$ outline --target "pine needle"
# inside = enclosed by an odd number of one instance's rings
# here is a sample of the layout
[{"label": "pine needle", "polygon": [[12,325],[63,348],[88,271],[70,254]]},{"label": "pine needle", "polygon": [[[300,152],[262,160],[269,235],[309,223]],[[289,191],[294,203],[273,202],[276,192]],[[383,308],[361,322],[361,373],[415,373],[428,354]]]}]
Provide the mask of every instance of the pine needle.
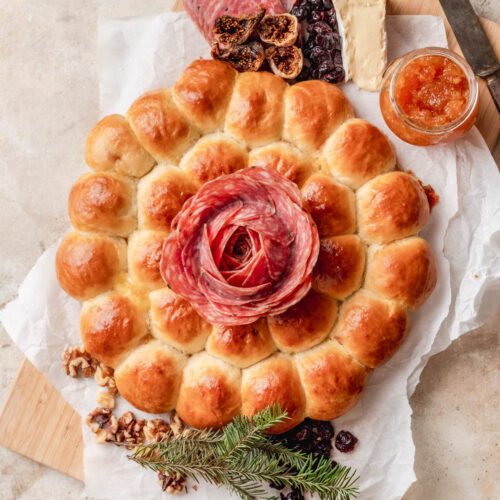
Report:
[{"label": "pine needle", "polygon": [[356,472],[347,467],[337,465],[333,468],[331,460],[322,457],[314,459],[311,455],[287,448],[279,442],[271,441],[266,433],[268,429],[288,419],[287,414],[278,405],[258,413],[252,418],[240,416],[220,430],[195,430],[188,435],[169,437],[159,442],[138,446],[129,458],[144,467],[173,476],[178,473],[197,482],[203,480],[212,484],[223,485],[245,500],[266,499],[269,495],[263,487],[263,483],[273,483],[283,488],[292,487],[303,492],[316,493],[321,500],[349,500],[357,497],[359,491],[356,485],[358,478]]}]

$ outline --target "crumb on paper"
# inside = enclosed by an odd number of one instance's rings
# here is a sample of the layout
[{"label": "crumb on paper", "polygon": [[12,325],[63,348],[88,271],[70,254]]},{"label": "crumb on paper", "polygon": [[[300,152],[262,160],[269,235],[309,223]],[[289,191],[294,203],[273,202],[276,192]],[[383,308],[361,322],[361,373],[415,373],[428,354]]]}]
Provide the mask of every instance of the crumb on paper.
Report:
[{"label": "crumb on paper", "polygon": [[99,391],[97,394],[97,403],[99,407],[110,409],[114,409],[115,405],[115,396],[106,391]]}]

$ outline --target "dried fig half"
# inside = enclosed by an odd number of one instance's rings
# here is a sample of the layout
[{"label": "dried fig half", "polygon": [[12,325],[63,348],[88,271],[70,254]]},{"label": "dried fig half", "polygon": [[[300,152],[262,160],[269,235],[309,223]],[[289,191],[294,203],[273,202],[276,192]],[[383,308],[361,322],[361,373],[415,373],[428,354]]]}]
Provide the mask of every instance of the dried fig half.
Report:
[{"label": "dried fig half", "polygon": [[299,24],[296,16],[286,13],[288,14],[270,15],[265,15],[262,19],[258,28],[258,34],[262,42],[280,47],[291,46],[296,42],[299,32]]},{"label": "dried fig half", "polygon": [[302,70],[303,64],[303,55],[301,49],[295,46],[291,46],[287,47],[271,47],[267,49],[265,55],[271,69],[275,74],[285,79],[294,79],[299,75]]},{"label": "dried fig half", "polygon": [[254,31],[266,12],[261,6],[256,14],[247,14],[240,16],[234,17],[226,15],[216,18],[213,29],[215,40],[223,47],[230,47],[242,44],[247,41]]},{"label": "dried fig half", "polygon": [[263,46],[259,41],[252,41],[243,45],[239,45],[234,47],[223,48],[216,42],[213,43],[211,53],[213,58],[228,62],[230,64],[237,70],[241,72],[248,71],[258,71],[261,67],[265,58],[265,54]]}]

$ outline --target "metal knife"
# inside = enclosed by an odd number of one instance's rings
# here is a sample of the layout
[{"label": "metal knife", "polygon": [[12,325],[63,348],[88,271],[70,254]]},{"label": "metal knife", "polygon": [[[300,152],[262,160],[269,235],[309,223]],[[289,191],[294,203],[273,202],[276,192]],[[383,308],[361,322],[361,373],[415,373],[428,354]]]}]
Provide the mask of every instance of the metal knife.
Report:
[{"label": "metal knife", "polygon": [[495,102],[498,111],[500,112],[500,64],[486,35],[469,1],[470,0],[439,0],[465,58],[468,62],[476,75],[486,80],[490,92]]}]

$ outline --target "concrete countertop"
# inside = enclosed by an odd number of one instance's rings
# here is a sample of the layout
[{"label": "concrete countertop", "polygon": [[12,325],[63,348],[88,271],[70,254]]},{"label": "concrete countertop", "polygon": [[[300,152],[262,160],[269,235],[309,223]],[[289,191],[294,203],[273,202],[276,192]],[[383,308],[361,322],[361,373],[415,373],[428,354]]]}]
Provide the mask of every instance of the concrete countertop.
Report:
[{"label": "concrete countertop", "polygon": [[[49,213],[65,213],[66,198],[60,194],[68,191],[83,163],[83,148],[86,135],[98,119],[98,109],[96,25],[99,7],[97,0],[20,0],[14,1],[0,0],[0,153],[0,196],[2,211],[0,218],[0,307],[13,298],[22,280],[42,251],[68,229],[67,218],[49,218],[30,204],[30,194],[42,179],[54,179],[43,195],[50,207]],[[405,496],[405,500],[491,500],[500,498],[500,427],[498,423],[500,400],[500,310],[483,327],[460,338],[445,351],[433,357],[426,367],[411,402],[413,412],[412,427],[416,450],[415,469],[418,479]],[[83,484],[0,447],[0,491],[2,500],[71,500],[81,498]],[[0,326],[0,407],[4,401],[23,357]],[[169,0],[107,0],[106,12],[136,13],[139,3],[143,13],[164,9]],[[500,22],[500,0],[475,0],[477,11],[495,21]],[[26,169],[25,186],[12,185],[10,171],[18,168]],[[26,138],[21,147],[17,141],[21,132]],[[500,164],[500,148],[497,144],[495,159]],[[14,205],[13,198],[21,202],[21,210]]]}]

